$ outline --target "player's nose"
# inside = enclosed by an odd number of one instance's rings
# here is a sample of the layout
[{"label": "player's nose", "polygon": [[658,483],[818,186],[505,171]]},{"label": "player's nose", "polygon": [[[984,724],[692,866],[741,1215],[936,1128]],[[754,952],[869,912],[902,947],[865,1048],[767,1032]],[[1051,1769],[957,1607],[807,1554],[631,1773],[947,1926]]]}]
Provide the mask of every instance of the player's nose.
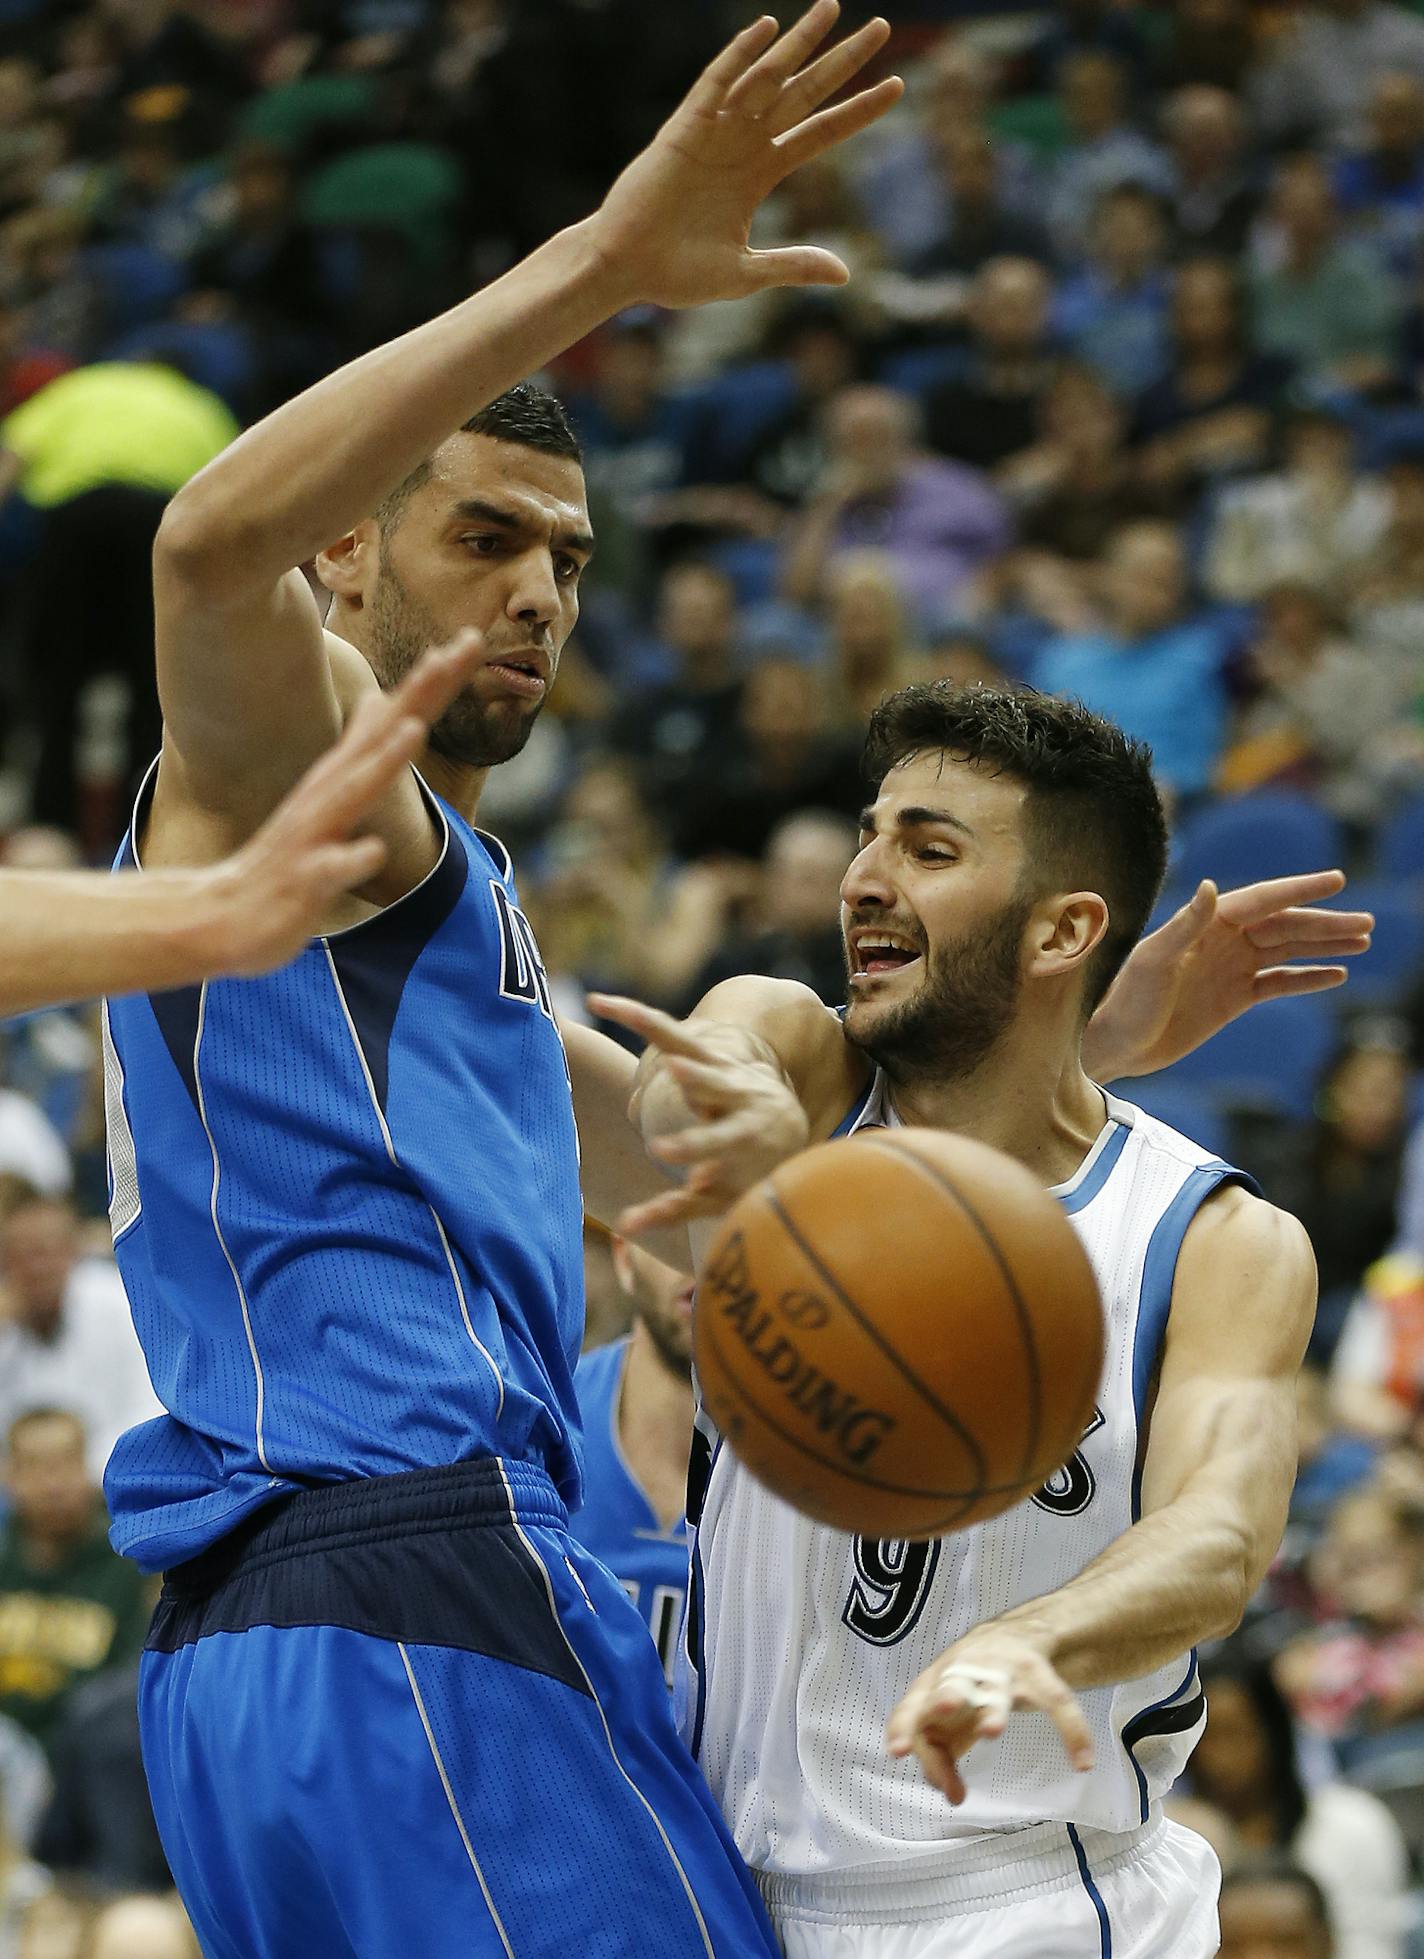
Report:
[{"label": "player's nose", "polygon": [[886,874],[882,855],[877,849],[878,839],[872,839],[856,855],[844,876],[840,889],[841,902],[850,910],[882,908],[893,905],[896,893]]},{"label": "player's nose", "polygon": [[560,595],[552,559],[547,552],[528,552],[515,561],[506,607],[507,614],[511,619],[527,624],[551,624],[559,615]]}]

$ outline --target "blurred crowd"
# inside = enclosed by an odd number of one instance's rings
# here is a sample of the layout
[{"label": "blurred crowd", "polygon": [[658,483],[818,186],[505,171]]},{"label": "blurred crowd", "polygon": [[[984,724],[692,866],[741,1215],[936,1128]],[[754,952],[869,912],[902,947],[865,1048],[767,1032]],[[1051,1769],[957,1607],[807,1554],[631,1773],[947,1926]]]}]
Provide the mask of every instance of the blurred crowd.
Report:
[{"label": "blurred crowd", "polygon": [[[1309,1227],[1321,1269],[1321,1314],[1301,1390],[1303,1463],[1285,1547],[1241,1634],[1203,1662],[1212,1715],[1179,1804],[1227,1865],[1223,1951],[1246,1951],[1259,1922],[1290,1923],[1302,1959],[1399,1959],[1424,1948],[1424,1472],[1424,892],[1424,7],[1381,0],[1067,0],[1046,10],[922,3],[889,12],[907,101],[883,126],[793,176],[759,222],[758,242],[816,241],[846,258],[851,285],[670,314],[633,310],[570,352],[553,375],[583,440],[598,549],[556,691],[526,751],[492,777],[480,819],[510,842],[563,1013],[582,1017],[590,985],[685,1008],[730,973],[772,972],[842,998],[836,888],[852,849],[866,713],[912,678],[1013,679],[1077,695],[1150,742],[1178,824],[1172,891],[1342,863],[1380,927],[1343,993],[1266,1008],[1133,1097],[1247,1168]],[[643,0],[0,0],[0,860],[34,866],[106,860],[157,739],[147,555],[164,501],[241,427],[329,369],[480,285],[593,202],[746,7]],[[160,1959],[193,1951],[147,1817],[131,1702],[146,1582],[106,1549],[98,1475],[114,1434],[153,1409],[106,1244],[101,1055],[92,1013],[46,1013],[0,1028],[0,1959]],[[592,1337],[617,1332],[628,1306],[600,1247],[589,1258]]]}]

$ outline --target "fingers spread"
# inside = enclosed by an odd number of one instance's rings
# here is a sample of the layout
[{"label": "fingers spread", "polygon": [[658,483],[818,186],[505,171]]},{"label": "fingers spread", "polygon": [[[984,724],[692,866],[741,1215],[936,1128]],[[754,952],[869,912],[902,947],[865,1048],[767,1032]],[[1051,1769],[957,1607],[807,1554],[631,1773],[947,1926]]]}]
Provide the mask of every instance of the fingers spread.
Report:
[{"label": "fingers spread", "polygon": [[776,37],[778,29],[775,19],[768,15],[755,20],[739,33],[708,65],[686,99],[684,106],[700,113],[715,113],[724,103],[728,91],[746,72]]},{"label": "fingers spread", "polygon": [[1246,935],[1254,946],[1265,949],[1324,942],[1352,942],[1367,938],[1374,926],[1374,915],[1368,912],[1337,912],[1306,908],[1290,908],[1246,928]]},{"label": "fingers spread", "polygon": [[779,156],[779,172],[782,177],[823,152],[873,124],[899,101],[904,92],[904,82],[897,76],[891,76],[834,107],[820,111],[776,139],[775,146]]},{"label": "fingers spread", "polygon": [[786,84],[809,58],[830,30],[839,14],[838,0],[814,0],[814,4],[748,69],[727,93],[724,106],[739,113],[755,117],[763,115],[778,99]]},{"label": "fingers spread", "polygon": [[1347,970],[1340,966],[1317,965],[1313,966],[1268,968],[1255,976],[1253,987],[1253,1005],[1273,999],[1313,993],[1334,988],[1347,983]]},{"label": "fingers spread", "polygon": [[588,1004],[596,1015],[626,1027],[666,1054],[684,1056],[697,1062],[713,1059],[705,1045],[687,1031],[685,1024],[661,1010],[626,997],[590,991],[587,997]]},{"label": "fingers spread", "polygon": [[1228,892],[1221,897],[1221,912],[1229,923],[1243,927],[1260,923],[1272,914],[1293,906],[1310,904],[1335,895],[1345,886],[1345,874],[1337,869],[1263,881]]},{"label": "fingers spread", "polygon": [[817,109],[849,81],[886,42],[890,32],[888,23],[882,19],[873,20],[813,62],[784,87],[778,100],[765,119],[767,128],[774,134],[783,134]]}]

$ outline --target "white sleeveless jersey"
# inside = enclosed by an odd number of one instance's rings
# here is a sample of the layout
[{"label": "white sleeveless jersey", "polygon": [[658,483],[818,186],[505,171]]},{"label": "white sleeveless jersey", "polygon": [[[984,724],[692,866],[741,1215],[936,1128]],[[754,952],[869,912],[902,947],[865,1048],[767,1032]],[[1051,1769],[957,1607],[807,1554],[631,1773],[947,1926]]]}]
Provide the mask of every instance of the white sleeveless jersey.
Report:
[{"label": "white sleeveless jersey", "polygon": [[[812,1522],[771,1494],[742,1467],[700,1413],[692,1469],[693,1572],[679,1693],[685,1733],[743,1854],[772,1897],[806,1908],[845,1908],[847,1897],[888,1910],[925,1884],[941,1895],[959,1872],[1082,1855],[1082,1844],[1138,1830],[1184,1766],[1205,1721],[1193,1653],[1143,1678],[1079,1695],[1096,1744],[1092,1772],[1074,1773],[1047,1715],[1016,1714],[1001,1739],[978,1745],[969,1759],[967,1802],[951,1809],[913,1760],[892,1760],[884,1744],[885,1720],[921,1671],[974,1626],[1066,1584],[1131,1526],[1138,1514],[1139,1430],[1163,1342],[1177,1257],[1188,1224],[1205,1197],[1241,1174],[1138,1109],[1108,1097],[1108,1122],[1076,1176],[1056,1193],[1082,1239],[1099,1281],[1107,1326],[1105,1370],[1094,1414],[1077,1453],[1038,1495],[991,1521],[925,1544],[861,1539]],[[897,1122],[878,1072],[866,1098],[836,1133]]]}]

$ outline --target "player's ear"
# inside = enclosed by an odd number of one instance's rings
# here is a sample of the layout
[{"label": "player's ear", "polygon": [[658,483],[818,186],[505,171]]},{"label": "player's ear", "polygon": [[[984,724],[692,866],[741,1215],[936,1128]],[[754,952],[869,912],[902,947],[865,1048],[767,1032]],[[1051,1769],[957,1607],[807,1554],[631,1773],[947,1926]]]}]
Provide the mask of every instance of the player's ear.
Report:
[{"label": "player's ear", "polygon": [[328,590],[354,608],[360,609],[367,600],[379,568],[380,538],[379,525],[372,519],[364,521],[318,554],[315,563],[316,575]]},{"label": "player's ear", "polygon": [[616,1234],[610,1234],[609,1248],[616,1275],[621,1289],[631,1297],[634,1288],[634,1277],[632,1251],[627,1240]]},{"label": "player's ear", "polygon": [[1035,912],[1030,926],[1029,973],[1031,977],[1050,977],[1079,971],[1104,938],[1110,920],[1106,901],[1097,893],[1082,891],[1053,897]]}]

